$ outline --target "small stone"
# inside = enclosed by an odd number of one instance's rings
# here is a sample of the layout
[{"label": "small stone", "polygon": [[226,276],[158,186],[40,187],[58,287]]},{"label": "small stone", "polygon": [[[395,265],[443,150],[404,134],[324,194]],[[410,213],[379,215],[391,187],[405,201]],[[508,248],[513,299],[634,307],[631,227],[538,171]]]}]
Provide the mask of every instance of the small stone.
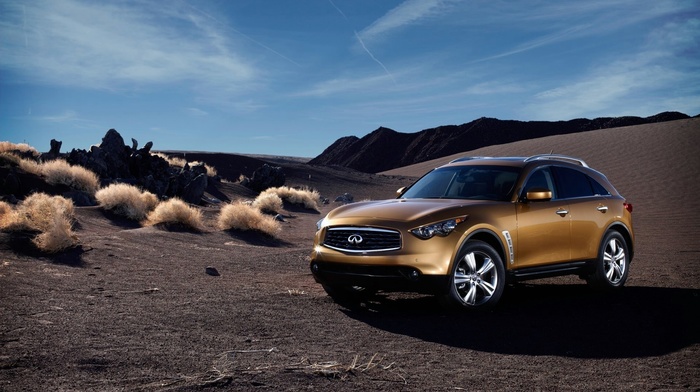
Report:
[{"label": "small stone", "polygon": [[208,275],[215,276],[220,276],[219,272],[218,271],[215,267],[209,266],[207,267],[206,267],[205,271]]}]

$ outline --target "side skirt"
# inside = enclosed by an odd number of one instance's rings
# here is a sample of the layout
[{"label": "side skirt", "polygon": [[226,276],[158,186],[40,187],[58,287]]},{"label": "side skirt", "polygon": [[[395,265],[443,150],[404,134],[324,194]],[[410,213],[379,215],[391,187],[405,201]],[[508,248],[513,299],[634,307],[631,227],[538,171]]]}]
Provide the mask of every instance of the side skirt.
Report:
[{"label": "side skirt", "polygon": [[574,261],[576,262],[562,263],[558,264],[523,268],[510,270],[507,272],[509,280],[516,281],[520,281],[558,276],[571,275],[588,275],[594,270],[593,261]]}]

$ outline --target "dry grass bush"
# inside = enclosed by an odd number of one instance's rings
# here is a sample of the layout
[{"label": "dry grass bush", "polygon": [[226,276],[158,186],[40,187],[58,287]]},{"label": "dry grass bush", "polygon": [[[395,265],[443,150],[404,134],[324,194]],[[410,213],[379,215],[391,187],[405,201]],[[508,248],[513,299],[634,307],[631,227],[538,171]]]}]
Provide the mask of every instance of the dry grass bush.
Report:
[{"label": "dry grass bush", "polygon": [[31,152],[32,156],[38,157],[40,154],[35,148],[25,143],[21,143],[17,144],[6,141],[0,141],[0,152],[10,152],[14,151],[27,152]]},{"label": "dry grass bush", "polygon": [[4,230],[6,226],[9,226],[15,219],[14,215],[15,213],[13,207],[8,203],[0,200],[0,230]]},{"label": "dry grass bush", "polygon": [[164,153],[156,152],[157,153],[153,153],[153,155],[160,157],[166,160],[170,166],[181,168],[185,166],[188,163],[185,159],[177,157],[172,157],[165,154]]},{"label": "dry grass bush", "polygon": [[171,225],[179,225],[187,227],[197,231],[202,231],[204,228],[201,211],[195,208],[190,206],[178,198],[173,198],[163,202],[159,203],[154,210],[149,213],[144,224],[150,226],[162,224]]},{"label": "dry grass bush", "polygon": [[278,195],[282,199],[292,204],[303,206],[305,208],[320,211],[319,200],[320,202],[320,195],[317,190],[303,189],[299,189],[282,186],[284,187],[269,188],[261,193],[259,197],[270,193]]},{"label": "dry grass bush", "polygon": [[57,159],[58,160],[49,161],[41,164],[41,173],[49,184],[61,184],[66,185],[72,188],[94,194],[99,188],[100,182],[96,174],[89,170],[81,166],[74,166],[63,160]]},{"label": "dry grass bush", "polygon": [[261,232],[274,237],[281,229],[280,224],[271,217],[263,213],[255,207],[239,202],[223,206],[218,217],[218,227],[223,230],[239,230],[243,231],[252,230]]},{"label": "dry grass bush", "polygon": [[13,210],[6,202],[0,208],[0,224],[3,231],[35,231],[40,233],[33,240],[34,244],[42,251],[48,253],[55,253],[77,245],[77,237],[72,230],[72,225],[74,218],[74,207],[73,202],[60,196],[51,196],[41,193],[35,193],[28,197]]},{"label": "dry grass bush", "polygon": [[142,191],[135,186],[127,184],[120,183],[113,184],[101,189],[95,193],[95,197],[101,207],[132,220],[141,221],[147,217],[148,213],[155,209],[158,202],[157,196],[147,191]]},{"label": "dry grass bush", "polygon": [[42,165],[33,160],[27,159],[20,159],[18,166],[24,171],[28,173],[33,174],[37,176],[42,176]]},{"label": "dry grass bush", "polygon": [[193,166],[203,164],[207,172],[207,176],[212,177],[216,176],[218,174],[217,170],[213,167],[208,165],[208,164],[197,161],[189,162],[182,158],[176,157],[172,157],[160,152],[157,152],[152,154],[159,157],[160,157],[166,160],[170,166],[182,168],[186,165]]},{"label": "dry grass bush", "polygon": [[210,177],[214,177],[218,175],[218,174],[217,170],[213,167],[205,163],[197,161],[192,161],[194,162],[190,162],[190,166],[200,165],[204,165],[205,168],[207,172],[207,176]]},{"label": "dry grass bush", "polygon": [[281,198],[275,193],[267,193],[263,192],[253,201],[252,206],[265,213],[278,214],[283,208],[283,202]]},{"label": "dry grass bush", "polygon": [[0,164],[7,165],[5,164],[9,164],[12,166],[19,166],[20,162],[23,159],[18,156],[10,152],[0,152]]}]

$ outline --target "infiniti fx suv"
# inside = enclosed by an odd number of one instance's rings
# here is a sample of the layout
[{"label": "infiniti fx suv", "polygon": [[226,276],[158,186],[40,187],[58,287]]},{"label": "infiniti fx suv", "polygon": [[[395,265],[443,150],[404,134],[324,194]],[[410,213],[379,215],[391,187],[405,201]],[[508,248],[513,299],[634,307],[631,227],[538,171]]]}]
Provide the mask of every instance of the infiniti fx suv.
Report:
[{"label": "infiniti fx suv", "polygon": [[440,295],[448,304],[465,309],[482,309],[491,307],[498,302],[508,282],[563,275],[577,275],[596,288],[609,290],[622,288],[627,278],[634,253],[634,236],[632,224],[632,205],[623,198],[603,174],[589,167],[583,160],[566,156],[549,154],[526,157],[469,157],[458,159],[427,173],[410,186],[399,190],[397,199],[349,204],[334,209],[318,223],[309,267],[316,281],[338,302],[358,299],[365,295],[379,291],[408,291]]}]

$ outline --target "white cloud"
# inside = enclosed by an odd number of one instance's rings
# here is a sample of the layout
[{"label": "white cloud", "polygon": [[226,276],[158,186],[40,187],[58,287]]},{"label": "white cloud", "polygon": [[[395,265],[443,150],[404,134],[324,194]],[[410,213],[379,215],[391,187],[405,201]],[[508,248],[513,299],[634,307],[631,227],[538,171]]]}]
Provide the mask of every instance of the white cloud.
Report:
[{"label": "white cloud", "polygon": [[237,52],[236,44],[199,13],[172,3],[160,3],[85,2],[77,0],[38,0],[23,4],[7,3],[0,5],[0,34],[1,40],[0,65],[17,73],[27,82],[113,90],[141,88],[154,84],[188,83],[210,86],[224,85],[235,86],[242,90],[256,77],[256,69]]},{"label": "white cloud", "polygon": [[361,31],[358,35],[362,40],[371,40],[376,38],[393,30],[401,28],[407,25],[413,24],[425,19],[445,12],[448,2],[444,0],[408,0],[397,6],[378,19],[369,26]]}]

